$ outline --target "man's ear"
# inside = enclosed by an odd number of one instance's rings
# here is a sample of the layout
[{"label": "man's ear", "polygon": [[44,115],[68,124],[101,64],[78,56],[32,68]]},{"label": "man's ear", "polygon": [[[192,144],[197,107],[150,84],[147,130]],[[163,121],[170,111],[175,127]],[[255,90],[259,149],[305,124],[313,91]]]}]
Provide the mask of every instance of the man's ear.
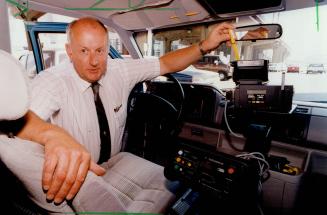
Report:
[{"label": "man's ear", "polygon": [[66,43],[65,46],[66,52],[70,59],[71,61],[72,59],[72,52],[71,45],[68,43]]}]

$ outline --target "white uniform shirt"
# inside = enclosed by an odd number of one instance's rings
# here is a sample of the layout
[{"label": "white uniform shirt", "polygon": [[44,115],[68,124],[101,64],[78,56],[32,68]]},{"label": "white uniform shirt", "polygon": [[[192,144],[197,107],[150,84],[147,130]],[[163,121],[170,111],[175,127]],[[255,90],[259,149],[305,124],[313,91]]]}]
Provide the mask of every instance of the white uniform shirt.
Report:
[{"label": "white uniform shirt", "polygon": [[[51,122],[67,130],[79,143],[83,144],[90,153],[94,161],[99,160],[100,148],[100,143],[99,128],[92,90],[89,83],[80,78],[76,72],[71,62],[67,61],[57,66],[48,69],[42,72],[32,81],[31,88],[31,104],[30,109],[44,120],[51,120]],[[121,145],[126,119],[128,97],[135,84],[141,81],[152,79],[160,75],[160,64],[158,59],[124,60],[118,59],[116,60],[108,59],[107,71],[99,81],[100,87],[99,93],[106,112],[110,130],[111,142],[111,157],[121,150]]]}]

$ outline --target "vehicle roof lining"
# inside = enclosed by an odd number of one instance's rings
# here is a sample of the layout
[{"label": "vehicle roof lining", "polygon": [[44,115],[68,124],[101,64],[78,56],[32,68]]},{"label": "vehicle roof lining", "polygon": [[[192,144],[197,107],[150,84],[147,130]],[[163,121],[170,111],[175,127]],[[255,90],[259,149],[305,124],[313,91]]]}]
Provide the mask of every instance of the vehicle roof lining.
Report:
[{"label": "vehicle roof lining", "polygon": [[[29,0],[29,7],[33,8],[34,3],[42,4],[48,7],[48,10],[43,12],[52,12],[53,9],[58,8],[64,9],[66,12],[70,11],[81,12],[84,14],[88,14],[92,12],[97,14],[97,17],[108,18],[114,14],[126,14],[139,11],[144,9],[149,10],[154,9],[160,7],[160,12],[164,13],[170,10],[179,12],[179,9],[190,12],[190,11],[205,12],[208,16],[208,12],[197,2],[201,0],[132,0],[130,5],[127,5],[129,1],[125,0],[78,0],[78,7],[76,7],[76,1],[58,0],[55,1],[51,0]],[[286,10],[301,9],[299,8],[314,7],[315,5],[315,0],[284,0],[286,4]],[[320,0],[319,5],[323,5],[327,4],[327,0]]]},{"label": "vehicle roof lining", "polygon": [[[213,20],[205,9],[195,0],[144,0],[132,1],[131,8],[128,9],[127,1],[117,0],[97,0],[78,0],[78,8],[82,9],[80,10],[76,8],[76,1],[58,0],[54,1],[50,0],[29,0],[29,6],[31,9],[38,10],[45,12],[57,13],[67,15],[74,17],[80,17],[85,15],[98,17],[105,21],[106,24],[110,23],[120,27],[126,30],[138,30],[151,28],[152,29],[176,25],[207,21]],[[286,10],[315,6],[314,0],[310,1],[306,0],[286,0]],[[322,1],[319,5],[327,4],[327,1]],[[155,15],[156,19],[151,18]],[[85,9],[90,8],[89,11]]]},{"label": "vehicle roof lining", "polygon": [[[76,8],[76,1],[58,0],[29,0],[29,8],[35,10],[45,12],[62,14],[74,17],[89,16],[93,16],[105,21],[106,24],[115,24],[115,26],[119,26],[123,29],[131,31],[151,28],[152,29],[176,25],[186,24],[214,20],[203,6],[196,0],[132,0],[130,6],[127,0],[78,0],[78,8]],[[285,0],[285,10],[290,10],[315,6],[315,0]],[[224,20],[236,15],[231,15],[230,17],[214,18],[217,20]],[[327,0],[324,0],[318,4],[323,5],[327,4]],[[155,15],[156,19],[152,19]],[[242,13],[237,14],[242,15]]]}]

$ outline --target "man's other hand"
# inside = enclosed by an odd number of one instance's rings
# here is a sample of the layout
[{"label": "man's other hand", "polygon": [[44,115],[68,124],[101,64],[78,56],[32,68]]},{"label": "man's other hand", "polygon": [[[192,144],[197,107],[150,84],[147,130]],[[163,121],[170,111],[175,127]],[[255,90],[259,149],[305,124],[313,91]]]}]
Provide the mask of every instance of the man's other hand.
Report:
[{"label": "man's other hand", "polygon": [[43,189],[47,192],[47,199],[52,200],[56,203],[61,203],[64,199],[71,200],[76,195],[84,181],[89,169],[98,175],[102,175],[105,173],[105,169],[101,167],[91,160],[91,157],[88,151],[63,129],[57,126],[44,121],[31,111],[29,111],[25,116],[26,123],[22,130],[16,135],[21,138],[30,140],[44,145],[45,149],[45,160],[43,169],[42,184]]},{"label": "man's other hand", "polygon": [[84,181],[89,169],[98,175],[103,175],[106,171],[92,160],[90,155],[83,146],[65,137],[59,137],[60,135],[50,141],[45,146],[45,159],[43,171],[42,183],[43,189],[47,191],[47,199],[52,200],[56,203],[61,203],[64,199],[71,200],[76,195]]}]

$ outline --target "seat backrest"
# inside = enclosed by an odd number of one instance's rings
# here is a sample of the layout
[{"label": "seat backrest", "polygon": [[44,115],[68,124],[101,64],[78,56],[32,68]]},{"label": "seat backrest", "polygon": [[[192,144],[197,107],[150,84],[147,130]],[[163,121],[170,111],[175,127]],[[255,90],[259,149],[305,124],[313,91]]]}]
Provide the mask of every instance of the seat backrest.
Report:
[{"label": "seat backrest", "polygon": [[1,64],[0,71],[0,121],[7,120],[15,120],[20,118],[25,115],[28,109],[28,90],[27,83],[25,79],[23,74],[24,70],[22,66],[19,61],[14,58],[6,52],[0,49],[0,66]]},{"label": "seat backrest", "polygon": [[[0,49],[0,66],[1,64],[0,73],[0,135],[6,135],[10,130],[10,128],[16,124],[21,122],[20,119],[24,116],[28,109],[29,102],[28,101],[28,89],[27,82],[24,76],[24,69],[20,62],[8,53]],[[1,203],[1,208],[4,210],[14,214],[43,214],[47,213],[28,198],[28,193],[23,184],[17,178],[7,167],[5,163],[1,160],[0,163],[1,192],[6,195],[1,195],[0,199]],[[0,154],[7,153],[4,149]],[[12,159],[19,159],[17,157]]]},{"label": "seat backrest", "polygon": [[[8,127],[13,124],[11,120],[16,120],[24,116],[28,108],[28,96],[27,85],[23,74],[24,70],[21,64],[5,51],[0,50],[0,66],[1,64],[0,73],[0,133],[7,133]],[[37,214],[37,208],[27,197],[25,188],[6,166],[1,160],[0,162],[1,192],[5,194],[0,196],[1,208],[16,214]]]}]

